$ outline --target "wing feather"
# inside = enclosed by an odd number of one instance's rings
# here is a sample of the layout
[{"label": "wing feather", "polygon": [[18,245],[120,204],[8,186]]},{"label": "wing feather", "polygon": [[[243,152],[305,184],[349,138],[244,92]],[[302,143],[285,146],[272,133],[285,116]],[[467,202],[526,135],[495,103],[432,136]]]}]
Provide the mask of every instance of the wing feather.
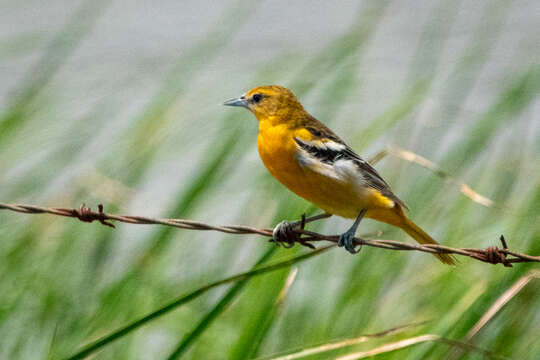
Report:
[{"label": "wing feather", "polygon": [[342,140],[329,129],[325,126],[313,118],[318,123],[317,126],[306,126],[306,129],[312,134],[313,138],[309,140],[294,138],[299,149],[299,161],[304,165],[327,176],[340,180],[353,176],[357,177],[361,177],[362,184],[377,190],[383,195],[389,198],[406,209],[407,207],[404,202],[395,195],[387,183],[371,165],[357,154]]}]

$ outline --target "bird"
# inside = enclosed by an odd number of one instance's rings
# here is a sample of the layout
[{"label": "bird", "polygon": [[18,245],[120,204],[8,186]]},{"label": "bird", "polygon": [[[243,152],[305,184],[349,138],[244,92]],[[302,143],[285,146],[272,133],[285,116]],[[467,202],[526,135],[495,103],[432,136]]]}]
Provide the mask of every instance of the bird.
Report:
[{"label": "bird", "polygon": [[[407,207],[403,201],[395,195],[388,184],[375,169],[330,129],[307,112],[292,91],[280,85],[266,85],[253,88],[239,97],[226,101],[223,105],[247,108],[258,120],[257,146],[261,160],[272,175],[292,192],[314,204],[327,213],[355,220],[351,227],[339,236],[338,245],[353,254],[357,252],[354,238],[358,227],[363,218],[370,218],[402,229],[420,244],[439,244],[433,238],[408,218],[404,211]],[[433,254],[445,264],[454,264],[453,258],[448,254]],[[283,222],[277,227],[291,225]]]}]

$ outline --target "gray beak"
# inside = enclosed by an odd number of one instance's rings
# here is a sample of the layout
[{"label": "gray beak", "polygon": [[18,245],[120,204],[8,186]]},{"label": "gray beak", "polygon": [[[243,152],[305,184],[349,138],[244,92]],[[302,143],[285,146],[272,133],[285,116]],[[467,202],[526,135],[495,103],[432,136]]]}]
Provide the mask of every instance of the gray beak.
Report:
[{"label": "gray beak", "polygon": [[242,97],[234,99],[229,100],[223,103],[223,105],[230,106],[235,106],[248,108],[248,104],[247,99],[245,99],[242,95]]}]

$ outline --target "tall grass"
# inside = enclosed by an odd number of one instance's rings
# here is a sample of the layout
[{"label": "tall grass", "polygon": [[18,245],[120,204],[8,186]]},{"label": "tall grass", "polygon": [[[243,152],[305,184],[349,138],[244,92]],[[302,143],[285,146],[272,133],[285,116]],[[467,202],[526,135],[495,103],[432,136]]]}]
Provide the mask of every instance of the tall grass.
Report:
[{"label": "tall grass", "polygon": [[[410,216],[444,245],[478,247],[494,246],[502,233],[513,249],[540,255],[540,185],[538,114],[540,86],[537,4],[490,0],[482,3],[369,1],[331,5],[304,3],[230,1],[219,5],[161,2],[158,6],[101,2],[61,3],[62,10],[50,22],[40,21],[28,6],[1,4],[0,19],[17,30],[0,37],[0,105],[0,200],[72,207],[84,202],[140,215],[191,218],[218,224],[239,223],[266,227],[319,210],[288,192],[267,173],[256,154],[256,122],[249,113],[220,107],[221,102],[260,84],[278,83],[292,88],[312,114],[335,129],[355,149],[367,158],[390,143],[422,154],[496,203],[489,208],[470,201],[456,188],[422,168],[388,156],[376,167],[411,208]],[[423,324],[303,357],[307,359],[328,359],[427,333],[461,341],[502,293],[536,266],[522,263],[510,269],[462,259],[456,268],[441,265],[427,255],[365,248],[355,257],[337,248],[298,264],[286,262],[280,269],[204,291],[172,310],[136,326],[92,354],[97,359],[226,359],[269,358],[417,322]],[[144,316],[167,309],[167,304],[208,284],[271,263],[300,258],[308,250],[275,248],[258,237],[118,225],[116,230],[52,217],[0,213],[0,359],[64,358]],[[532,280],[471,340],[477,346],[511,358],[534,359],[539,357],[540,281]],[[475,351],[456,351],[447,343],[428,341],[376,355],[382,359],[481,358]],[[366,221],[361,232],[383,231],[385,238],[408,241],[405,235],[388,226]],[[337,234],[350,226],[347,221],[332,218],[308,227]]]}]

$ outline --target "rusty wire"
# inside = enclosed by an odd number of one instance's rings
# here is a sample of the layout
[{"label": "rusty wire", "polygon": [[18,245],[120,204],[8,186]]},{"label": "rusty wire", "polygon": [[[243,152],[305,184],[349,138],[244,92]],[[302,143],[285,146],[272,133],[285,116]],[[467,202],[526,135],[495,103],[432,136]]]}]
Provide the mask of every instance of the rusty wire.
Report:
[{"label": "rusty wire", "polygon": [[[97,212],[82,204],[79,209],[69,208],[50,208],[31,205],[0,203],[0,209],[29,214],[50,214],[60,216],[76,218],[81,221],[90,223],[96,221],[112,228],[116,227],[109,221],[115,221],[132,224],[163,225],[192,230],[208,230],[234,234],[256,234],[269,237],[272,242],[273,228],[259,228],[235,225],[217,226],[196,221],[181,219],[160,219],[138,216],[110,214],[103,212],[103,206],[99,203]],[[505,238],[501,235],[500,240],[503,248],[492,246],[485,249],[467,248],[454,248],[442,245],[418,245],[389,240],[376,239],[370,240],[359,238],[355,238],[356,245],[375,247],[389,250],[412,251],[419,251],[434,254],[452,254],[466,256],[484,262],[492,264],[502,264],[507,267],[511,267],[512,263],[533,262],[540,262],[540,256],[535,256],[519,253],[508,249]],[[312,242],[322,241],[338,243],[338,235],[325,235],[303,229],[306,223],[329,217],[331,214],[321,214],[307,218],[303,216],[301,220],[291,224],[295,226],[292,233],[289,231],[286,237],[278,240],[287,248],[297,243],[314,249]]]}]

